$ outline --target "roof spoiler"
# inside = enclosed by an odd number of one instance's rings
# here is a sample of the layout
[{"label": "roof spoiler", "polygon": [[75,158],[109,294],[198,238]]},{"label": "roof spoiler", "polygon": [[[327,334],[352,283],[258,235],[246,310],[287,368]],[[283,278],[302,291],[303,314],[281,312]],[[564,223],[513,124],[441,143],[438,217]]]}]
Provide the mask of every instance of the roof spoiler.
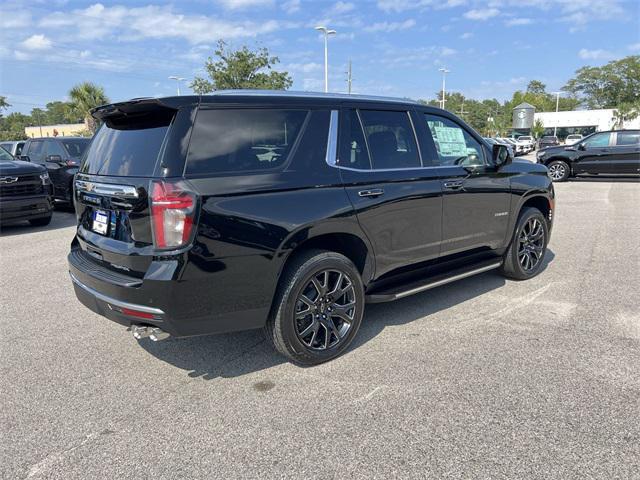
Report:
[{"label": "roof spoiler", "polygon": [[91,115],[97,120],[106,122],[109,118],[134,116],[142,114],[164,113],[165,115],[169,111],[175,112],[179,107],[189,104],[199,104],[200,96],[183,96],[181,97],[173,97],[159,98],[149,97],[135,98],[127,101],[103,105],[95,108],[90,111]]}]

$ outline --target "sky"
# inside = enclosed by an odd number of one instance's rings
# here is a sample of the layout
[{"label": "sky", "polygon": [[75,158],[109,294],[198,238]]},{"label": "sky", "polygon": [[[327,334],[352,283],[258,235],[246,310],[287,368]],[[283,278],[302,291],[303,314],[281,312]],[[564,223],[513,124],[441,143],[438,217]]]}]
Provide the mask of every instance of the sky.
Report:
[{"label": "sky", "polygon": [[69,0],[31,0],[27,2],[0,0],[0,94],[7,97],[13,111],[27,112],[48,102],[67,99],[68,90],[79,81],[91,81],[102,85],[112,101],[144,96],[164,96],[176,94],[176,82],[167,78],[173,75],[187,78],[181,85],[182,94],[189,93],[188,80],[203,74],[205,59],[212,54],[218,39],[223,39],[232,47],[266,48],[280,59],[278,69],[288,71],[294,80],[293,90],[323,91],[323,38],[313,27],[322,24],[339,32],[329,39],[329,90],[345,93],[348,61],[352,61],[353,93],[432,99],[441,87],[440,67],[448,68],[447,90],[458,91],[469,97],[506,99],[533,79],[542,80],[551,92],[560,89],[580,66],[597,65],[640,52],[640,0],[200,0],[165,3],[157,0],[108,2]]}]

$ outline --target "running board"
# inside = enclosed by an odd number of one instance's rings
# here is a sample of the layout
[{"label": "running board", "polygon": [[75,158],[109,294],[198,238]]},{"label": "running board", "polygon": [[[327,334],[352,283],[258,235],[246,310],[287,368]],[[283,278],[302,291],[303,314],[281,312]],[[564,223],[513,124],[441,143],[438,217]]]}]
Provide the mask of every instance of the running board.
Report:
[{"label": "running board", "polygon": [[379,303],[393,301],[456,281],[495,269],[502,265],[502,261],[491,260],[490,262],[486,262],[474,265],[470,268],[460,268],[447,273],[435,276],[426,281],[423,279],[414,282],[371,294],[366,295],[365,299],[367,303]]}]

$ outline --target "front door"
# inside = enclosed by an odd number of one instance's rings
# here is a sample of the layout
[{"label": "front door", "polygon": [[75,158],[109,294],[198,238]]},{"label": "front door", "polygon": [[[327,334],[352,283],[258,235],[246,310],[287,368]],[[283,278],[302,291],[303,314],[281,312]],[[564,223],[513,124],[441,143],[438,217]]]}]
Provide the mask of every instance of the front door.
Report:
[{"label": "front door", "polygon": [[432,141],[432,163],[442,166],[443,212],[441,256],[476,250],[476,251],[501,248],[505,243],[510,213],[510,180],[508,175],[501,173],[493,166],[487,150],[476,136],[453,119],[443,116],[425,113],[423,121],[428,130],[428,139]]},{"label": "front door", "polygon": [[587,173],[588,174],[613,173],[611,165],[612,150],[611,146],[612,134],[609,132],[603,132],[592,135],[575,146],[577,150],[577,155],[573,165],[573,170],[575,174]]},{"label": "front door", "polygon": [[441,188],[436,169],[423,168],[421,158],[409,112],[393,110],[359,110],[355,108],[347,108],[342,111],[340,123],[340,145],[336,162],[350,200],[357,214],[358,221],[374,247],[376,259],[376,272],[378,276],[398,268],[438,257],[440,249],[442,205]]}]

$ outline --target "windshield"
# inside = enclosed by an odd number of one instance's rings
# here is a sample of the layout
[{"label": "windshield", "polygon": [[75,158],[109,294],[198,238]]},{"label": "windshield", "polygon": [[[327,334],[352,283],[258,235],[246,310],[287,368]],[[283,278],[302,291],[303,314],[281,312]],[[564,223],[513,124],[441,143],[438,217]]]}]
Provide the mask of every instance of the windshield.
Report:
[{"label": "windshield", "polygon": [[541,138],[543,139],[541,140],[554,141],[558,138],[557,137],[551,136],[545,136]]},{"label": "windshield", "polygon": [[62,139],[61,141],[70,156],[76,158],[80,158],[84,153],[91,139],[85,138],[80,139]]},{"label": "windshield", "polygon": [[532,137],[528,136],[522,136],[518,137],[518,140],[521,141],[527,141],[532,140]]},{"label": "windshield", "polygon": [[13,156],[6,150],[5,151],[4,147],[0,146],[0,161],[10,161],[14,160]]}]

